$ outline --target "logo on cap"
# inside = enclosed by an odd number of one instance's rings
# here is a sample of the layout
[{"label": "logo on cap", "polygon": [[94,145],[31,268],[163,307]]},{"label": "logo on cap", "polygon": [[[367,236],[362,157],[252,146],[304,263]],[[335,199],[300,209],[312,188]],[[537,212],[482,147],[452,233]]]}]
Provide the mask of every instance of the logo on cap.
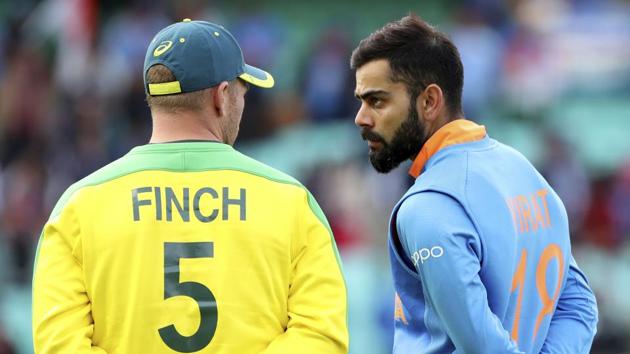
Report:
[{"label": "logo on cap", "polygon": [[171,48],[173,43],[172,41],[162,41],[159,46],[155,49],[153,53],[154,57],[157,57],[163,54]]}]

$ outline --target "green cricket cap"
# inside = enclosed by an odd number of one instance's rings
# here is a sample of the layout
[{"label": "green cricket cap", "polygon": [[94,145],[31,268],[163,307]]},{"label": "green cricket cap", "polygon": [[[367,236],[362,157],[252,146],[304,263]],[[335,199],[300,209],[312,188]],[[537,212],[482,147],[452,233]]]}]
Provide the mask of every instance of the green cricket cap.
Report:
[{"label": "green cricket cap", "polygon": [[[181,22],[173,24],[159,31],[150,43],[146,53],[144,65],[144,78],[145,90],[151,96],[175,94],[195,91],[213,87],[224,81],[228,81],[239,78],[253,85],[265,88],[273,87],[274,79],[267,71],[245,64],[241,48],[231,33],[222,26],[204,21],[193,21],[186,19]],[[147,84],[147,77],[148,69],[157,64],[165,65],[174,74],[176,81],[161,83]]]}]

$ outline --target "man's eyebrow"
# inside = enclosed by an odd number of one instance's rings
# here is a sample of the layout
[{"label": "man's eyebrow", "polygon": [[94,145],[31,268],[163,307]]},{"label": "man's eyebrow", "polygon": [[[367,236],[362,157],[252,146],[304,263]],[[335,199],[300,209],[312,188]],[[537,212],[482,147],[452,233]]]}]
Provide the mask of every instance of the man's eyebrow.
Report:
[{"label": "man's eyebrow", "polygon": [[355,96],[357,99],[364,100],[368,99],[369,97],[376,96],[385,96],[385,97],[389,96],[389,92],[382,90],[377,90],[369,90],[361,94],[355,92]]}]

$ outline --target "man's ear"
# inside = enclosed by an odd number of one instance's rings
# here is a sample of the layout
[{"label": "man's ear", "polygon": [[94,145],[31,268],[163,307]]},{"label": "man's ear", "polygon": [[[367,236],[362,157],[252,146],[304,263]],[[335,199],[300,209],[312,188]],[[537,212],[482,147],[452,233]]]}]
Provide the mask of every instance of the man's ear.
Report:
[{"label": "man's ear", "polygon": [[218,117],[222,117],[226,114],[227,110],[227,106],[229,98],[228,96],[229,94],[228,90],[229,83],[226,81],[222,81],[219,85],[215,86],[212,91],[214,107]]},{"label": "man's ear", "polygon": [[425,89],[418,97],[416,103],[416,108],[421,114],[425,121],[431,122],[435,121],[442,113],[444,106],[445,101],[442,89],[438,85],[434,84],[429,84]]}]

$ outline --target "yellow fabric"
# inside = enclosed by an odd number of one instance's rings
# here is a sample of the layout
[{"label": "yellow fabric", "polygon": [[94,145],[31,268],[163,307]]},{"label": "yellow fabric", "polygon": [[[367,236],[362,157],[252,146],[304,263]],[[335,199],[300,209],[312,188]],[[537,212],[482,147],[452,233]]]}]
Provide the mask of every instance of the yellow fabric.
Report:
[{"label": "yellow fabric", "polygon": [[246,73],[242,73],[239,77],[249,83],[259,87],[266,88],[270,88],[274,86],[275,82],[273,77],[267,73],[266,74],[266,78],[263,80]]},{"label": "yellow fabric", "polygon": [[149,95],[164,95],[181,93],[182,91],[179,81],[175,81],[171,82],[153,84],[149,84]]},{"label": "yellow fabric", "polygon": [[[189,296],[176,296],[165,299],[165,243],[213,242],[213,257],[180,259],[179,281],[200,283],[215,295],[218,310],[216,331],[209,344],[195,353],[232,354],[263,353],[348,353],[348,342],[346,322],[346,289],[328,229],[316,216],[308,203],[308,193],[304,188],[233,170],[194,172],[140,171],[79,189],[44,227],[38,252],[33,282],[33,322],[35,354],[94,354],[145,354],[178,353],[165,344],[157,330],[173,324],[180,335],[189,336],[196,332],[200,323],[200,304]],[[170,187],[183,208],[187,203],[189,222],[184,222],[176,204],[171,203],[169,222],[165,187]],[[224,220],[224,186],[228,192],[227,198],[239,199],[241,187],[246,191],[244,221],[239,205],[227,204],[227,220]],[[218,197],[208,193],[197,199],[198,209],[194,204],[195,194],[203,188],[212,188]],[[151,191],[136,194],[137,221],[134,221],[134,189],[150,187]],[[214,221],[203,223],[197,217],[195,211],[206,217],[217,211]],[[185,201],[183,188],[188,188],[189,198]],[[137,200],[147,201],[151,204],[138,205]],[[155,207],[161,203],[160,213]]]}]

